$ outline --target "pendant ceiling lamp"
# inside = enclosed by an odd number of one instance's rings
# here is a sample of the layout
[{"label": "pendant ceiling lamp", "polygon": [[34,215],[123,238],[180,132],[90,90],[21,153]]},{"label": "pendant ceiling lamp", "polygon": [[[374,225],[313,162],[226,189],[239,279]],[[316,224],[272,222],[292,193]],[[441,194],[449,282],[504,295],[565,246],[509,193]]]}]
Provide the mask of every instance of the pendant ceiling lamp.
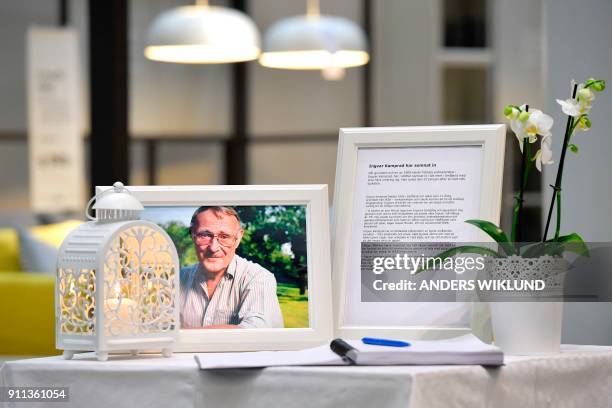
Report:
[{"label": "pendant ceiling lamp", "polygon": [[260,37],[258,29],[252,20],[246,14],[234,9],[209,5],[207,0],[198,0],[195,5],[185,6],[171,9],[159,15],[153,22],[148,33],[147,44],[144,53],[148,59],[167,62],[203,64],[210,63],[226,63],[253,60],[259,56],[260,50]]},{"label": "pendant ceiling lamp", "polygon": [[321,70],[325,73],[343,72],[344,68],[360,66],[366,64],[369,60],[366,35],[360,27],[352,21],[346,18],[328,15],[320,15],[319,0],[308,0],[308,14],[283,19],[271,25],[264,35],[264,49],[259,60],[264,67],[300,70]]}]

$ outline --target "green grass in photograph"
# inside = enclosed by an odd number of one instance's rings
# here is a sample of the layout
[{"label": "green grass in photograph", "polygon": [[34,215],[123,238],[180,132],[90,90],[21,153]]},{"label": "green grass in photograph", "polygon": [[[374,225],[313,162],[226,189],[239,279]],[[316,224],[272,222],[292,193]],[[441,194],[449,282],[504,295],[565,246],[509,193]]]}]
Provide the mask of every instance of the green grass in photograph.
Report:
[{"label": "green grass in photograph", "polygon": [[279,284],[277,286],[277,293],[284,321],[285,328],[305,328],[309,327],[308,310],[308,294],[300,295],[298,286],[286,283]]}]

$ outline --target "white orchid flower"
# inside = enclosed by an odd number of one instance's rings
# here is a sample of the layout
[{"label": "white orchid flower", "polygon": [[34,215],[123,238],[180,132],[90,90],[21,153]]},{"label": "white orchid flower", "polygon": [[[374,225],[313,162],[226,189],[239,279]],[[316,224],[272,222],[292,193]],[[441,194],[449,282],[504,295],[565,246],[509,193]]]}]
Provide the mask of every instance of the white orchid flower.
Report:
[{"label": "white orchid flower", "polygon": [[510,121],[510,125],[511,129],[515,134],[519,142],[520,147],[522,152],[522,147],[523,139],[527,137],[526,132],[526,124],[531,112],[526,111],[526,104],[524,104],[519,107],[519,109],[512,107],[511,110],[506,116]]},{"label": "white orchid flower", "polygon": [[571,99],[564,100],[557,99],[557,104],[561,105],[563,113],[564,113],[575,118],[581,115],[586,114],[590,111],[592,106],[591,103],[583,99],[579,100]]},{"label": "white orchid flower", "polygon": [[567,115],[574,117],[574,118],[587,113],[591,110],[592,104],[595,99],[596,94],[589,88],[584,88],[584,84],[579,84],[577,93],[575,99],[571,98],[564,100],[556,99],[557,103],[561,105],[563,112]]},{"label": "white orchid flower", "polygon": [[522,142],[522,138],[526,137],[525,126],[526,122],[522,121],[517,118],[510,121],[510,125],[511,129],[515,134],[518,139]]},{"label": "white orchid flower", "polygon": [[571,99],[564,100],[556,99],[557,103],[561,105],[563,113],[570,116],[575,117],[579,116],[582,114],[580,110],[581,110],[579,103],[573,99],[569,98]]},{"label": "white orchid flower", "polygon": [[526,132],[530,139],[530,143],[534,142],[538,134],[544,137],[551,135],[551,129],[554,123],[553,118],[539,110],[535,109],[529,113],[530,115],[527,121]]},{"label": "white orchid flower", "polygon": [[535,165],[538,171],[542,172],[542,165],[549,165],[555,163],[552,159],[553,155],[552,150],[552,137],[553,136],[549,135],[542,138],[541,143],[540,150],[536,153],[535,160]]},{"label": "white orchid flower", "polygon": [[537,135],[540,135],[544,137],[551,135],[551,129],[554,123],[553,118],[539,110],[535,109],[531,111],[522,111],[515,120],[511,120],[510,125],[518,140],[521,151],[523,150],[523,141],[526,137],[529,143],[533,143],[537,141]]}]

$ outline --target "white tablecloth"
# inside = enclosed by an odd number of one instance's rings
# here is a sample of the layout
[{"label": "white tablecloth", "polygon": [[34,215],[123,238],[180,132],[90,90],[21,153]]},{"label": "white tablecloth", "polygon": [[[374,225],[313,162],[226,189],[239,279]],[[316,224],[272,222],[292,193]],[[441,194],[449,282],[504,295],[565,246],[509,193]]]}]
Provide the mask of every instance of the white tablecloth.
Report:
[{"label": "white tablecloth", "polygon": [[506,366],[498,368],[475,366],[298,367],[210,371],[199,371],[192,354],[177,354],[168,359],[153,355],[134,357],[113,356],[106,362],[97,362],[91,353],[77,355],[73,361],[64,361],[59,356],[6,362],[0,371],[0,386],[69,386],[70,402],[60,404],[36,403],[15,403],[15,407],[51,406],[64,407],[236,407],[244,408],[307,407],[364,407],[371,408],[394,407],[428,408],[445,407],[518,407],[522,408],[561,407],[612,407],[612,347],[580,346],[564,346],[562,354],[530,357],[506,356]]}]

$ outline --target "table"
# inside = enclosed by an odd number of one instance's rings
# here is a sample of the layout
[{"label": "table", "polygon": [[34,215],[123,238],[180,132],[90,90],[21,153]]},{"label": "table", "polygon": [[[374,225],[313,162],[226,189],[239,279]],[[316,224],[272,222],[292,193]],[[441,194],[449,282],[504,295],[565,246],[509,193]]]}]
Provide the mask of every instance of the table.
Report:
[{"label": "table", "polygon": [[286,367],[211,371],[199,370],[192,354],[176,354],[170,358],[153,355],[142,355],[137,357],[113,356],[106,362],[98,362],[91,353],[76,355],[73,361],[64,361],[59,356],[6,362],[0,371],[0,386],[70,386],[70,402],[61,404],[19,403],[3,406],[28,407],[46,406],[69,407],[239,407],[243,408],[302,407],[366,407],[371,408],[394,407],[426,408],[447,407],[518,407],[522,408],[559,407],[612,407],[612,347],[586,346],[563,346],[562,353],[548,356],[506,356],[506,366],[488,369],[480,366]]}]

